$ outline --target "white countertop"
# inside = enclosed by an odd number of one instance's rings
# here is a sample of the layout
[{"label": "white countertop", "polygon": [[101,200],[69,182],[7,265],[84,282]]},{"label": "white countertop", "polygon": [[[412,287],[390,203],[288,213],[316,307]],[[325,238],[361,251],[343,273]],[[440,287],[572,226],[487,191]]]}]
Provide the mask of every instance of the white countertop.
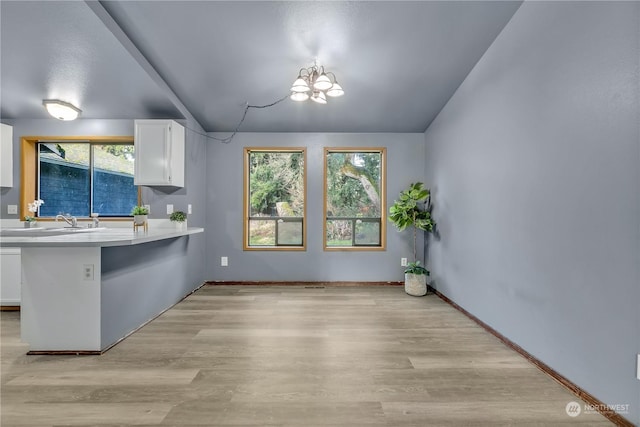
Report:
[{"label": "white countertop", "polygon": [[127,246],[180,237],[204,232],[204,228],[194,227],[190,227],[183,231],[179,231],[173,228],[151,228],[146,232],[140,229],[134,232],[132,228],[109,228],[93,232],[75,233],[51,236],[32,237],[22,236],[6,236],[0,237],[0,247],[100,247]]}]

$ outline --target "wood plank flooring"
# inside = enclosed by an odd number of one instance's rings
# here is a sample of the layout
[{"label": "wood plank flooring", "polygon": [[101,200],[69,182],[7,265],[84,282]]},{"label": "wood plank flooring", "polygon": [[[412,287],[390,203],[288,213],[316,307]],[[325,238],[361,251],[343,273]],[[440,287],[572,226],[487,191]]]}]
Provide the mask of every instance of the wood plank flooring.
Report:
[{"label": "wood plank flooring", "polygon": [[457,311],[433,295],[421,298],[407,296],[401,287],[328,287],[324,289],[286,286],[206,286],[101,356],[26,356],[27,347],[19,341],[19,312],[1,312],[0,426],[82,426],[509,426],[612,425],[599,414],[566,415],[565,406],[572,401],[584,403]]}]

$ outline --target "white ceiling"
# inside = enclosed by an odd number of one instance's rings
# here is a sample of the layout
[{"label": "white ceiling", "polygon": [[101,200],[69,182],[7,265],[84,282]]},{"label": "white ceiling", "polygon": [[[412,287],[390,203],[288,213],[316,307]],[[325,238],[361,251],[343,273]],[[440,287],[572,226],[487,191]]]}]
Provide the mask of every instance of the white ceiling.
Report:
[{"label": "white ceiling", "polygon": [[520,1],[471,2],[395,1],[352,2],[332,1],[281,2],[157,1],[104,1],[90,6],[82,1],[0,1],[1,116],[8,119],[47,118],[41,100],[55,97],[76,104],[83,110],[82,118],[182,118],[191,113],[206,131],[231,131],[238,124],[245,104],[268,104],[285,96],[299,69],[313,64],[314,59],[336,74],[346,93],[323,106],[308,102],[296,103],[288,99],[272,107],[250,111],[240,130],[255,132],[423,132],[519,7]]}]

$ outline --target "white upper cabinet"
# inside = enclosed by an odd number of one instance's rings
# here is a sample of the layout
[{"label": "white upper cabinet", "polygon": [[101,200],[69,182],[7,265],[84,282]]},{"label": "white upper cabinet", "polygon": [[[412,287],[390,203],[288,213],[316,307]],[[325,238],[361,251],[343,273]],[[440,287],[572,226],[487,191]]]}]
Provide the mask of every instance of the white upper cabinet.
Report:
[{"label": "white upper cabinet", "polygon": [[0,138],[0,187],[13,187],[13,130],[12,126],[4,124],[0,124],[1,129]]},{"label": "white upper cabinet", "polygon": [[136,120],[134,141],[135,149],[135,170],[134,185],[161,186],[184,187],[185,163],[185,127],[172,120]]}]

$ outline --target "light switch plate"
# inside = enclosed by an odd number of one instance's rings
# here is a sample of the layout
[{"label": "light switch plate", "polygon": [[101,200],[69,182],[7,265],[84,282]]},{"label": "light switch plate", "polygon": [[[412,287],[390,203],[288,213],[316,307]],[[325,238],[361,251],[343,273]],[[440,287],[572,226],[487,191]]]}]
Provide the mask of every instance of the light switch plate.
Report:
[{"label": "light switch plate", "polygon": [[228,257],[221,257],[221,266],[228,266]]},{"label": "light switch plate", "polygon": [[8,205],[7,208],[7,213],[10,214],[17,214],[17,205]]},{"label": "light switch plate", "polygon": [[173,213],[174,212],[174,208],[173,204],[167,204],[166,207],[166,213],[169,215]]},{"label": "light switch plate", "polygon": [[188,204],[187,213],[187,214],[191,215],[189,214],[192,214],[192,205],[190,204]]},{"label": "light switch plate", "polygon": [[151,213],[150,205],[143,205],[147,210],[150,215]]}]

